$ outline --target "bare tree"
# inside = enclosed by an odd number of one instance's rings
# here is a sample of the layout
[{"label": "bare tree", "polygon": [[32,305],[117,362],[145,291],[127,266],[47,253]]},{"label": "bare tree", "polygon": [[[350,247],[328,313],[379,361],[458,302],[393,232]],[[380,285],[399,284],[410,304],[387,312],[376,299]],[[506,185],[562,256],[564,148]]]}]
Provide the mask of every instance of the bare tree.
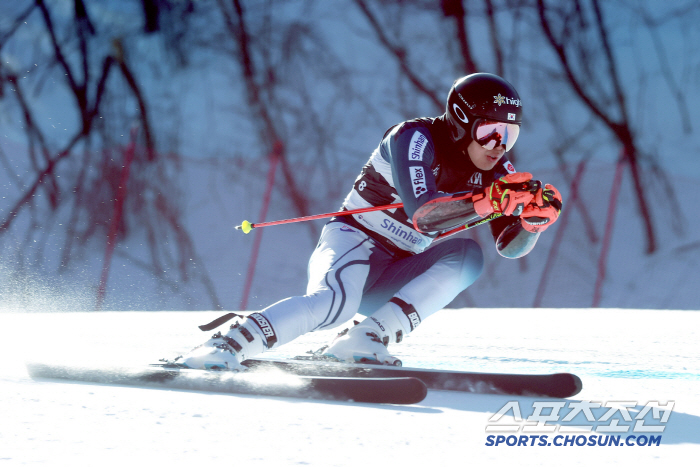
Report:
[{"label": "bare tree", "polygon": [[[246,109],[243,116],[256,129],[258,146],[256,153],[271,157],[279,157],[282,176],[281,190],[300,216],[310,214],[319,204],[325,208],[328,201],[339,202],[349,185],[341,184],[344,179],[338,169],[349,156],[338,149],[338,135],[346,123],[342,105],[364,106],[370,114],[372,104],[352,83],[353,73],[331,47],[320,28],[313,26],[313,13],[285,17],[274,13],[277,7],[273,2],[254,2],[239,0],[216,0],[222,21],[222,34],[211,39],[208,47],[224,55],[235,68],[234,87],[243,89]],[[315,239],[318,234],[317,224],[308,223],[309,235]],[[322,95],[317,90],[321,84],[325,91]],[[314,11],[313,2],[309,2],[308,9]],[[304,173],[303,185],[298,173]]]},{"label": "bare tree", "polygon": [[[92,240],[105,239],[111,228],[116,227],[116,240],[121,241],[139,232],[146,235],[152,259],[142,265],[167,282],[164,272],[171,266],[178,273],[180,281],[188,281],[195,277],[203,282],[215,307],[221,307],[203,266],[193,272],[189,259],[197,256],[191,238],[180,222],[180,209],[177,205],[178,191],[173,179],[163,176],[178,164],[177,156],[160,154],[157,150],[148,102],[132,64],[124,41],[98,28],[84,0],[75,0],[71,17],[56,13],[51,2],[37,0],[19,13],[9,29],[0,34],[0,51],[12,45],[12,41],[30,19],[33,27],[40,22],[43,26],[37,40],[47,39],[51,52],[43,57],[37,48],[31,62],[36,64],[32,75],[20,77],[16,70],[4,63],[0,64],[0,96],[11,100],[15,112],[22,119],[28,152],[28,171],[22,175],[15,173],[13,177],[21,181],[9,207],[3,210],[0,220],[0,236],[15,230],[15,236],[23,231],[26,239],[39,237],[46,241],[52,231],[65,238],[57,271],[66,271],[72,262],[93,244]],[[35,95],[40,94],[47,79],[51,80],[72,100],[72,105],[64,108],[63,117],[77,116],[77,125],[65,124],[66,136],[45,127]],[[128,134],[136,121],[141,133],[133,159],[127,162],[123,159],[125,144],[121,135]],[[127,203],[118,225],[112,226],[114,206],[123,202]],[[56,224],[57,213],[69,211],[70,225]],[[124,165],[132,165],[128,180],[122,177]],[[43,268],[44,256],[39,255],[34,267]],[[169,237],[173,239],[174,250],[161,240]],[[16,253],[21,256],[30,252],[21,249]],[[126,191],[119,185],[129,183]]]},{"label": "bare tree", "polygon": [[612,132],[622,146],[622,154],[631,171],[637,202],[646,236],[646,253],[653,253],[657,247],[655,229],[640,168],[638,144],[634,134],[634,127],[629,115],[626,92],[619,73],[619,65],[611,45],[610,33],[601,7],[598,0],[581,0],[565,3],[560,2],[553,6],[549,5],[543,0],[537,0],[537,11],[542,30],[548,42],[555,52],[563,71],[563,75],[573,91],[593,114]]},{"label": "bare tree", "polygon": [[[455,26],[457,42],[459,45],[460,54],[463,62],[463,72],[465,75],[475,73],[482,69],[476,63],[472,53],[466,27],[467,23],[466,19],[467,14],[463,0],[442,0],[441,3],[443,14],[448,18],[452,18]],[[491,2],[488,0],[489,13],[493,12]],[[500,55],[496,61],[501,64]],[[491,13],[488,18],[494,19]],[[502,68],[498,73],[502,75]]]},{"label": "bare tree", "polygon": [[[5,60],[0,65],[0,96],[13,121],[21,121],[27,151],[20,168],[7,150],[0,150],[0,163],[13,190],[0,210],[0,240],[15,239],[25,253],[16,257],[26,265],[41,262],[55,233],[62,232],[58,272],[67,271],[95,244],[105,245],[112,228],[118,243],[141,236],[148,247],[148,258],[141,258],[120,247],[114,255],[153,273],[167,290],[186,295],[184,282],[200,280],[216,307],[216,294],[182,222],[183,193],[174,182],[180,169],[177,123],[161,118],[163,105],[175,110],[182,103],[163,79],[162,94],[155,98],[145,75],[151,70],[164,77],[182,70],[210,73],[211,59],[230,82],[207,98],[226,97],[227,122],[248,129],[245,146],[228,151],[226,136],[214,143],[216,154],[198,154],[196,163],[225,169],[232,183],[244,183],[251,196],[262,192],[261,182],[269,156],[280,158],[279,192],[299,216],[328,209],[345,195],[360,163],[366,161],[368,141],[376,142],[387,125],[399,119],[441,114],[449,86],[456,77],[478,71],[500,73],[526,95],[528,135],[547,127],[557,136],[533,153],[555,158],[565,184],[576,185],[574,170],[612,140],[618,144],[632,175],[649,253],[656,249],[649,181],[662,182],[666,200],[674,187],[650,153],[639,115],[645,113],[627,86],[630,69],[622,66],[616,41],[621,27],[609,17],[614,7],[637,16],[635,27],[648,27],[650,50],[658,58],[662,81],[670,91],[673,110],[680,113],[684,135],[692,132],[692,109],[684,97],[682,79],[694,73],[693,64],[680,73],[672,69],[675,58],[659,28],[678,16],[698,13],[697,2],[688,1],[652,15],[638,2],[571,1],[455,0],[347,0],[341,7],[352,7],[342,27],[375,44],[360,60],[345,53],[353,39],[335,38],[326,21],[337,16],[337,2],[252,0],[130,0],[144,20],[127,31],[110,29],[91,2],[73,0],[67,16],[66,3],[53,0],[24,0],[10,4],[0,30],[0,52],[28,58],[17,65]],[[37,103],[49,86],[68,101],[63,114],[76,122],[59,131],[48,127]],[[599,241],[594,210],[582,193],[566,206],[580,213],[589,244]],[[123,195],[124,166],[130,165],[123,218],[114,226],[115,201]],[[153,57],[135,46],[145,35],[168,45]],[[16,39],[32,27],[39,45],[17,54]],[[131,162],[125,158],[130,128],[140,128]],[[514,265],[490,262],[485,275],[498,279],[497,271]],[[317,237],[318,224],[307,223],[309,237]],[[200,267],[192,268],[184,258],[194,258]],[[364,131],[353,141],[351,131]],[[565,120],[576,116],[575,128]],[[485,235],[477,230],[466,235]]]},{"label": "bare tree", "polygon": [[[268,86],[275,78],[274,71],[269,63],[262,72],[258,71],[253,55],[253,44],[250,35],[243,4],[240,0],[231,0],[230,3],[223,0],[218,0],[220,10],[224,18],[227,31],[236,43],[235,55],[240,64],[240,68],[246,92],[247,101],[258,127],[259,139],[270,158],[279,158],[283,172],[286,190],[300,216],[309,215],[309,201],[307,197],[298,185],[286,153],[286,148],[276,122],[272,117],[269,110],[275,99],[273,94],[274,86]],[[314,224],[308,223],[314,237],[317,233]]]}]

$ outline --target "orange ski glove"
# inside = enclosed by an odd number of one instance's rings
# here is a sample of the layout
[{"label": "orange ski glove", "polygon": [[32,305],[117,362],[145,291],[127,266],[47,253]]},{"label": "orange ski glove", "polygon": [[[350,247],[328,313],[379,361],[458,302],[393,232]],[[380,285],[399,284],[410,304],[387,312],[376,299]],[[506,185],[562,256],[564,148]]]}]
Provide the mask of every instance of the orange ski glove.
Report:
[{"label": "orange ski glove", "polygon": [[521,224],[525,230],[534,233],[541,232],[545,230],[557,220],[562,208],[562,198],[559,192],[553,185],[547,184],[544,189],[540,188],[534,195],[532,202],[528,204],[520,215],[521,220]]},{"label": "orange ski glove", "polygon": [[473,204],[476,212],[480,217],[484,218],[494,213],[501,213],[508,216],[521,214],[523,210],[534,198],[531,181],[532,175],[526,172],[522,173],[516,172],[505,176],[493,182],[491,186],[484,189],[483,194],[478,194],[473,197]]}]

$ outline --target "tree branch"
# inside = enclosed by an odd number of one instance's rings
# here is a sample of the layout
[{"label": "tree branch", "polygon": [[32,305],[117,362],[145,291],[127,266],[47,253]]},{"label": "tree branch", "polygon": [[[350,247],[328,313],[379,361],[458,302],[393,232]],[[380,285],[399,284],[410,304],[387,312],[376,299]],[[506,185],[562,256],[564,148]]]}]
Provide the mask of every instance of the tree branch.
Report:
[{"label": "tree branch", "polygon": [[422,93],[431,100],[437,109],[444,109],[445,104],[442,97],[438,97],[437,93],[429,88],[425,83],[420,80],[418,76],[409,65],[406,51],[401,47],[393,44],[384,33],[383,29],[374,15],[369,9],[365,0],[354,0],[371,25],[380,41],[389,52],[396,58],[403,73],[414,86]]}]

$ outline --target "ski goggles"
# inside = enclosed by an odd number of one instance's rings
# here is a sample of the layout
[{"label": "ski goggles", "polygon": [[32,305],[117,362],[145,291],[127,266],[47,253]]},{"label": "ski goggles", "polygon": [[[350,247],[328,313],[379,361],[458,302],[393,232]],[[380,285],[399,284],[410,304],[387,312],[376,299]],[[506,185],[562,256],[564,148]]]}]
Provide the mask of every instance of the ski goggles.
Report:
[{"label": "ski goggles", "polygon": [[506,152],[512,148],[518,138],[520,126],[516,124],[483,119],[477,119],[472,128],[472,139],[486,149],[492,150],[499,146],[504,146]]}]

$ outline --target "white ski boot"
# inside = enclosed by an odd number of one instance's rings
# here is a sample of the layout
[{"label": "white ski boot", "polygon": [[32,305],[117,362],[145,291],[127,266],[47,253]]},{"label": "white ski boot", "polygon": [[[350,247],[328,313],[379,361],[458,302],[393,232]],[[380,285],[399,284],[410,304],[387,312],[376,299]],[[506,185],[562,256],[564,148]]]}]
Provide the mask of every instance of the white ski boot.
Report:
[{"label": "white ski boot", "polygon": [[399,343],[407,333],[395,313],[391,308],[391,304],[388,303],[370,317],[355,326],[340,333],[334,340],[330,346],[323,351],[322,356],[334,358],[341,361],[351,363],[364,363],[401,366],[401,360],[389,354],[387,347],[389,343]]},{"label": "white ski boot", "polygon": [[208,341],[194,349],[184,356],[177,357],[174,362],[193,369],[244,371],[248,368],[240,363],[261,353],[265,350],[265,345],[261,336],[253,324],[246,320],[244,322],[231,325],[230,330],[224,335],[220,332],[215,333]]}]

